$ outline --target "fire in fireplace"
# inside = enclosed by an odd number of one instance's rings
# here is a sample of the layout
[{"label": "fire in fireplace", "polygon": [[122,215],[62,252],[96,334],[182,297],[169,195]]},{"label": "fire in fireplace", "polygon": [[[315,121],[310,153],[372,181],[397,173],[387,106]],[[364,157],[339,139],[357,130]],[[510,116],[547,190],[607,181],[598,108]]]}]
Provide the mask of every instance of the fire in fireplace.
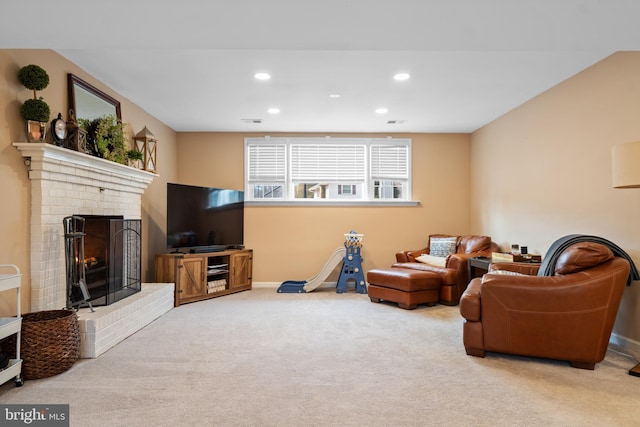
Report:
[{"label": "fire in fireplace", "polygon": [[[121,216],[79,215],[74,215],[84,218],[84,253],[85,283],[89,296],[88,301],[94,306],[110,305],[140,291],[141,287],[141,219],[125,219]],[[82,296],[72,294],[67,296],[72,305]]]}]

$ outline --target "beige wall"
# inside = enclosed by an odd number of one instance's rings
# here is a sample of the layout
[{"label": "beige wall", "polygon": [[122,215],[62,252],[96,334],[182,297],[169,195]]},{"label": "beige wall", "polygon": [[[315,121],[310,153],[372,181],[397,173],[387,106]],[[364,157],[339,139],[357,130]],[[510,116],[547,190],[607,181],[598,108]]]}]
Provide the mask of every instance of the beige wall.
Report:
[{"label": "beige wall", "polygon": [[[164,233],[166,220],[165,183],[176,179],[176,133],[171,129],[61,56],[51,50],[0,50],[0,113],[0,198],[2,202],[0,208],[0,263],[16,264],[23,272],[22,309],[28,311],[30,288],[29,220],[30,214],[30,184],[25,166],[19,152],[10,143],[27,141],[23,121],[19,113],[22,102],[32,96],[32,92],[23,87],[16,77],[20,67],[30,64],[38,64],[46,70],[50,78],[49,87],[37,93],[50,105],[52,118],[60,111],[67,119],[67,73],[73,73],[117,99],[121,102],[123,121],[128,124],[128,131],[136,133],[146,124],[158,139],[158,171],[159,175],[149,187],[143,196],[142,216],[143,224],[143,281],[153,280],[153,255],[165,248]],[[14,299],[7,294],[0,295],[0,315],[15,312]]]},{"label": "beige wall", "polygon": [[[640,139],[640,52],[615,54],[553,88],[474,133],[471,148],[471,230],[489,235],[504,246],[516,243],[529,246],[531,252],[544,254],[556,238],[575,233],[598,235],[613,241],[629,253],[640,268],[640,189],[613,189],[611,185],[611,146]],[[626,290],[614,332],[628,340],[640,350],[640,283],[636,282]]]},{"label": "beige wall", "polygon": [[[343,245],[344,234],[352,230],[365,234],[362,251],[364,269],[386,267],[395,261],[394,255],[397,250],[422,248],[426,243],[426,236],[431,233],[467,233],[469,229],[469,135],[457,134],[397,134],[390,136],[411,138],[413,149],[413,197],[421,203],[415,207],[275,207],[253,206],[245,209],[245,246],[254,250],[254,282],[278,283],[287,280],[305,280],[315,275],[335,249]],[[244,189],[244,137],[264,135],[231,133],[179,133],[178,179],[184,184]],[[372,135],[356,134],[334,134],[340,136],[364,137]],[[292,137],[300,134],[285,134]],[[336,273],[331,279],[337,280]]]}]

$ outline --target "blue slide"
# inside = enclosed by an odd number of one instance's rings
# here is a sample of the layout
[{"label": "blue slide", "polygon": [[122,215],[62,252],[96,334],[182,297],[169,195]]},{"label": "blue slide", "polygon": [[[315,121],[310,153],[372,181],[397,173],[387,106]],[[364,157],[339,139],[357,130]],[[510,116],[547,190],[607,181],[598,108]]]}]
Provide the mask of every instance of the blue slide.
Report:
[{"label": "blue slide", "polygon": [[277,292],[280,293],[301,293],[310,292],[314,290],[322,284],[340,262],[343,261],[346,254],[346,250],[344,246],[338,248],[333,252],[328,260],[317,275],[305,281],[285,281],[279,286]]}]

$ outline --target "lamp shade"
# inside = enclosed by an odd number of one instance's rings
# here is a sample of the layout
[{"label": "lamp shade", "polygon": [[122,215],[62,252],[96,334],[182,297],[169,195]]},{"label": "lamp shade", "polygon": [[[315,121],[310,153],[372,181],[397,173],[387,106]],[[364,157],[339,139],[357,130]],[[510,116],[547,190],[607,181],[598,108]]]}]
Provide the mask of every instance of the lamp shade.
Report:
[{"label": "lamp shade", "polygon": [[614,188],[640,188],[640,141],[633,142],[615,145],[612,149],[612,184]]}]

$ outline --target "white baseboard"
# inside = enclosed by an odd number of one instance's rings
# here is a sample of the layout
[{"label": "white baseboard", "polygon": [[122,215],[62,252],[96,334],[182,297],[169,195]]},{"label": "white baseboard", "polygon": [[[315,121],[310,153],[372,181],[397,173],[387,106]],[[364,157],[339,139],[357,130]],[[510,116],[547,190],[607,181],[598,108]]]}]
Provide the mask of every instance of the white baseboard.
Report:
[{"label": "white baseboard", "polygon": [[612,333],[609,342],[619,347],[621,351],[639,360],[640,360],[640,342],[633,340],[615,333]]},{"label": "white baseboard", "polygon": [[[252,288],[277,288],[283,283],[281,282],[253,282],[252,284]],[[320,288],[334,288],[337,286],[337,282],[324,282],[323,284],[318,287]]]},{"label": "white baseboard", "polygon": [[281,282],[252,282],[252,288],[276,288],[280,286]]}]

